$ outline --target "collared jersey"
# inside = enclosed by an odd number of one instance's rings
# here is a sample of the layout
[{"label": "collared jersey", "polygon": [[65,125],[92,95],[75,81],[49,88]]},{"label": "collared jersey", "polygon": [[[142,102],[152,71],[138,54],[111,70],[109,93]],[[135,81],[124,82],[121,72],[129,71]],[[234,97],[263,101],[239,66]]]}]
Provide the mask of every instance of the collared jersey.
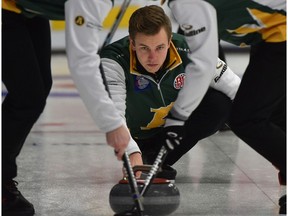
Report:
[{"label": "collared jersey", "polygon": [[[189,49],[182,35],[173,34],[173,38],[168,53],[169,59],[167,60],[166,67],[159,71],[160,75],[156,76],[150,75],[141,71],[141,67],[137,67],[137,61],[135,53],[129,46],[129,39],[126,37],[104,48],[100,55],[102,60],[111,59],[118,63],[125,75],[126,96],[126,109],[125,114],[127,125],[130,130],[132,137],[141,139],[150,137],[158,133],[165,122],[165,118],[170,110],[180,90],[184,86],[185,72],[185,67],[190,61],[187,56]],[[113,98],[114,87],[121,84],[119,83],[115,83],[115,80],[108,78],[117,74],[111,75],[114,71],[110,71],[106,73],[109,87]]]}]

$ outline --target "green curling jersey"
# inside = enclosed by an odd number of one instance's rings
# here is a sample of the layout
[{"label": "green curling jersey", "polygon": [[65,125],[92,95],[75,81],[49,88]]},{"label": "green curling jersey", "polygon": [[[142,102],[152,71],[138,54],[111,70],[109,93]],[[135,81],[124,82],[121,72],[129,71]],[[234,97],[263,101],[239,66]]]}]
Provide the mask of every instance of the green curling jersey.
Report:
[{"label": "green curling jersey", "polygon": [[[67,0],[2,0],[2,8],[8,10],[18,13],[21,13],[27,17],[40,16],[47,18],[51,20],[64,20],[65,18],[64,5]],[[114,4],[114,0],[110,0],[113,2]],[[79,1],[79,4],[81,4],[81,1]],[[90,8],[86,8],[87,10]]]},{"label": "green curling jersey", "polygon": [[214,6],[217,12],[218,32],[220,39],[229,42],[238,46],[243,46],[256,44],[262,41],[271,42],[281,42],[286,41],[286,0],[212,0],[205,0]]},{"label": "green curling jersey", "polygon": [[173,105],[179,91],[184,86],[185,72],[184,73],[185,66],[191,61],[186,57],[189,50],[187,45],[183,36],[177,34],[173,34],[173,38],[169,50],[164,66],[155,76],[147,72],[138,64],[134,51],[130,49],[128,36],[105,47],[100,54],[106,77],[112,97],[118,109],[122,110],[125,116],[127,124],[133,138],[141,139],[150,137],[158,133],[165,122],[165,118]]},{"label": "green curling jersey", "polygon": [[2,8],[8,10],[13,11],[17,13],[21,13],[26,16],[29,17],[38,16],[42,16],[52,20],[64,20],[64,5],[67,0],[15,0],[17,1],[9,0],[2,0]]}]

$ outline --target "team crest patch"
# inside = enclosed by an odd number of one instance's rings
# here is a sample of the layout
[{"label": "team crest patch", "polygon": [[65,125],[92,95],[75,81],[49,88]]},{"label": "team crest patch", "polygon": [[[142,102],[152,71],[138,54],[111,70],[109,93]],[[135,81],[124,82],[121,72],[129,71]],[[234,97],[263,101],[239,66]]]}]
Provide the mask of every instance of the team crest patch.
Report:
[{"label": "team crest patch", "polygon": [[135,76],[135,89],[137,90],[141,90],[146,89],[149,85],[150,84],[149,79],[148,81],[145,77],[141,76]]},{"label": "team crest patch", "polygon": [[185,77],[185,73],[180,73],[182,74],[177,75],[174,80],[174,88],[177,89],[181,89],[184,85]]},{"label": "team crest patch", "polygon": [[85,20],[83,16],[77,16],[75,19],[75,24],[79,26],[82,26],[85,22]]}]

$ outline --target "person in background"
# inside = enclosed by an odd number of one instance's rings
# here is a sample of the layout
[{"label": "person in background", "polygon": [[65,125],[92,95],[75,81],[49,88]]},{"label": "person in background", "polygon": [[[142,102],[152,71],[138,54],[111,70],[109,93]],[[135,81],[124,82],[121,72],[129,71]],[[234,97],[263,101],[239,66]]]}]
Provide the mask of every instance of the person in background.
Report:
[{"label": "person in background", "polygon": [[[227,63],[225,55],[224,50],[219,40],[218,49],[218,58],[219,58],[227,64]],[[230,130],[230,128],[228,124],[228,123],[225,122],[221,128],[220,127],[219,131],[226,131]],[[178,34],[182,34],[183,35],[184,33],[182,29],[180,28],[178,28],[177,32]]]},{"label": "person in background", "polygon": [[[280,207],[279,214],[286,214],[286,184],[287,180],[286,131],[286,40],[286,0],[275,1],[271,0],[263,1],[256,0],[252,1],[246,0],[227,1],[213,0],[169,0],[168,4],[176,20],[183,31],[191,52],[195,55],[203,55],[202,61],[209,61],[212,54],[207,52],[207,44],[213,43],[216,47],[218,38],[225,41],[241,47],[246,46],[250,46],[250,58],[249,63],[245,71],[238,91],[233,102],[229,125],[232,130],[235,134],[252,148],[275,166],[279,171],[278,179],[280,184],[283,188],[283,196],[279,200]],[[177,120],[177,114],[182,111],[175,108],[171,113]],[[197,67],[196,63],[192,66]]]},{"label": "person in background", "polygon": [[[200,140],[217,132],[229,116],[231,105],[240,83],[240,78],[228,68],[226,64],[219,59],[212,71],[194,71],[189,69],[190,59],[188,55],[190,51],[183,35],[172,33],[170,20],[161,7],[155,5],[151,5],[136,10],[129,19],[129,35],[103,48],[100,54],[103,67],[112,98],[121,115],[126,121],[133,141],[137,143],[141,150],[144,164],[152,164],[164,143],[162,135],[163,126],[174,120],[169,113],[173,107],[182,107],[187,99],[202,97],[200,89],[202,85],[200,73],[211,73],[210,85],[199,104],[180,129],[177,133],[187,134],[178,142],[182,143],[168,154],[162,167],[162,172],[158,173],[157,177],[163,177],[167,179],[174,180],[177,172],[171,166],[175,163]],[[195,92],[185,87],[190,79],[197,79]],[[188,107],[194,104],[187,104]]]},{"label": "person in background", "polygon": [[[102,23],[112,6],[112,0],[52,0],[48,1],[40,0],[14,1],[2,0],[2,80],[8,92],[2,103],[2,216],[27,216],[35,214],[34,206],[19,191],[15,179],[17,175],[17,167],[16,160],[31,129],[43,111],[52,85],[52,80],[50,63],[51,57],[51,44],[49,20],[65,20],[66,50],[70,70],[82,98],[96,123],[102,131],[106,133],[107,143],[115,149],[117,157],[120,161],[125,151],[129,154],[132,162],[135,154],[141,154],[137,145],[132,146],[128,144],[131,138],[123,120],[119,114],[105,89],[99,69],[100,58],[97,53],[99,46],[99,33]],[[137,162],[141,164],[142,160]]]}]

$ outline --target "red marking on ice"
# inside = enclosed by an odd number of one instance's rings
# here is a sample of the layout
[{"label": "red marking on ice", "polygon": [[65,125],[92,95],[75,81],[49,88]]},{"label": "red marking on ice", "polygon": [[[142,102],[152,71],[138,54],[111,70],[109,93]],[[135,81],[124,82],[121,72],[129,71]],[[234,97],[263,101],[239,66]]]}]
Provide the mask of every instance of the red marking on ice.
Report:
[{"label": "red marking on ice", "polygon": [[59,123],[56,122],[52,123],[46,123],[38,124],[41,126],[62,126],[66,124],[64,123]]}]

